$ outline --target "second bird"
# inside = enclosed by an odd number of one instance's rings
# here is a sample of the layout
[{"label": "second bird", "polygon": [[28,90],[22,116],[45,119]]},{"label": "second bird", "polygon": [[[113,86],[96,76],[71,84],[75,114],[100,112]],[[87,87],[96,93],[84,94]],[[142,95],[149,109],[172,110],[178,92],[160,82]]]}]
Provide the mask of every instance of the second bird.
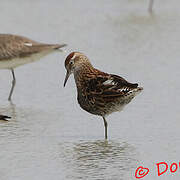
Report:
[{"label": "second bird", "polygon": [[16,82],[15,74],[13,69],[19,66],[22,65],[36,61],[49,54],[67,45],[65,44],[50,44],[40,43],[21,36],[8,34],[0,34],[0,69],[7,69],[11,70],[13,78],[12,85],[9,95],[8,100],[12,100],[11,99]]},{"label": "second bird", "polygon": [[138,86],[137,82],[136,84],[130,83],[123,78],[119,76],[102,72],[92,66],[88,58],[84,54],[77,52],[73,52],[68,55],[65,61],[65,67],[67,71],[64,83],[64,87],[71,73],[75,74],[74,76],[77,88],[78,96],[78,103],[80,104],[81,108],[90,113],[96,115],[100,116],[103,118],[105,129],[105,139],[107,139],[107,122],[105,118],[108,115],[114,112],[121,111],[125,105],[129,103],[136,95],[140,93],[144,89]]}]

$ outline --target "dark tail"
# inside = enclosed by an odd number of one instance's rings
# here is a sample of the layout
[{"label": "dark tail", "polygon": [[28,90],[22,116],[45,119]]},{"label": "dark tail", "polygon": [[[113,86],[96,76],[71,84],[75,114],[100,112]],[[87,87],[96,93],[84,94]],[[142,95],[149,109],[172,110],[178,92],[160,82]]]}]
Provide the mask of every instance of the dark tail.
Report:
[{"label": "dark tail", "polygon": [[3,120],[8,121],[6,120],[11,118],[11,117],[3,115],[0,115],[0,120]]}]

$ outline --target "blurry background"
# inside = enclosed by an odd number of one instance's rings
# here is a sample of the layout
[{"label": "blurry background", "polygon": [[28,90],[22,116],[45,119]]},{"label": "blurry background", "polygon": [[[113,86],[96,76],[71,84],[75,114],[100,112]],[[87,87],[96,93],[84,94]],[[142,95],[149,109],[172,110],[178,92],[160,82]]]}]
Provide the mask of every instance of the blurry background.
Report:
[{"label": "blurry background", "polygon": [[[15,70],[17,82],[13,96],[13,104],[7,101],[12,79],[10,71],[0,69],[0,112],[13,117],[10,122],[0,122],[0,168],[1,180],[30,180],[91,179],[129,180],[134,179],[134,173],[137,167],[141,165],[149,168],[150,172],[146,179],[170,179],[172,175],[164,175],[158,178],[155,163],[162,161],[178,161],[180,147],[179,140],[180,135],[179,128],[180,124],[179,120],[180,100],[179,94],[180,86],[179,81],[180,73],[179,52],[180,42],[180,25],[179,0],[155,0],[153,16],[147,12],[149,0],[100,0],[96,1],[88,0],[53,0],[49,1],[39,0],[0,0],[0,11],[1,33],[9,33],[23,35],[38,41],[50,43],[67,43],[66,53],[58,53],[52,54],[37,62],[19,67]],[[102,118],[87,113],[80,108],[76,99],[76,88],[72,76],[68,82],[66,88],[62,88],[65,75],[64,63],[65,57],[72,51],[80,51],[87,55],[94,66],[106,72],[118,74],[131,82],[137,82],[144,87],[143,93],[138,96],[120,113],[115,113],[108,117],[109,127],[109,142],[104,141],[104,128]],[[172,177],[179,180],[179,172]]]}]

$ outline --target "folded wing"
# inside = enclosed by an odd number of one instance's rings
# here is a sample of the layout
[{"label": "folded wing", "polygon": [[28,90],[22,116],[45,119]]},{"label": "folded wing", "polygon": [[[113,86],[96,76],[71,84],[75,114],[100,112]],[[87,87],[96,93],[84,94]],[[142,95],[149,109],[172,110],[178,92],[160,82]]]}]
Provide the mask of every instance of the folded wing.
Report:
[{"label": "folded wing", "polygon": [[107,74],[106,76],[102,75],[98,75],[95,77],[91,79],[89,79],[89,83],[88,81],[86,88],[87,87],[86,91],[95,96],[104,97],[102,98],[109,97],[118,97],[127,95],[129,93],[138,87],[138,85],[137,83],[133,84],[134,83],[130,83],[123,78],[119,76],[111,74]]},{"label": "folded wing", "polygon": [[37,42],[29,39],[25,37],[15,35],[7,34],[0,34],[0,60],[4,60],[8,59],[9,60],[13,58],[22,58],[31,56],[33,54],[39,53],[43,51],[49,50],[58,49],[67,45],[63,44],[61,45],[59,44],[46,44]]}]

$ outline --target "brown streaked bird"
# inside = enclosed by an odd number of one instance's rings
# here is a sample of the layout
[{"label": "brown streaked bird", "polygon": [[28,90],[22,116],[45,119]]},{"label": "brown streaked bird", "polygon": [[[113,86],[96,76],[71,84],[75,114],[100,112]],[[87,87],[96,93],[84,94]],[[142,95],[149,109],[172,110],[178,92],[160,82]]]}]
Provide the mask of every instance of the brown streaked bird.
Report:
[{"label": "brown streaked bird", "polygon": [[0,115],[0,120],[9,121],[7,120],[11,118],[11,117],[4,115]]},{"label": "brown streaked bird", "polygon": [[111,74],[105,73],[99,70],[94,68],[87,57],[83,54],[78,52],[71,52],[67,57],[65,61],[65,67],[67,71],[64,83],[64,87],[69,77],[73,72],[75,81],[77,88],[78,97],[77,98],[81,108],[90,113],[96,115],[100,116],[103,118],[105,129],[105,139],[107,139],[107,122],[105,118],[108,115],[114,112],[121,111],[125,105],[129,103],[136,95],[140,93],[144,89],[138,86],[137,82],[136,84],[130,83],[123,78],[119,76]]},{"label": "brown streaked bird", "polygon": [[51,53],[56,51],[65,46],[67,45],[65,44],[48,44],[37,42],[22,36],[7,34],[0,34],[0,69],[7,69],[11,70],[13,78],[12,85],[9,95],[8,99],[10,102],[16,82],[16,80],[14,70],[14,68],[18,67],[18,66],[33,62],[34,62]]}]

